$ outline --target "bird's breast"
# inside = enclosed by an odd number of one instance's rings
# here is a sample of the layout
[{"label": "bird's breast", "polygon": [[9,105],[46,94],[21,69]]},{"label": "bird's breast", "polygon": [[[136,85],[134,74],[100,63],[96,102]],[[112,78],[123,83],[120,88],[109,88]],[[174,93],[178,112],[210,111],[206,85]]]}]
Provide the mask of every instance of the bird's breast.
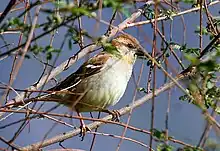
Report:
[{"label": "bird's breast", "polygon": [[111,105],[115,105],[120,99],[123,95],[126,89],[127,85],[132,73],[132,69],[133,65],[125,63],[124,61],[118,60],[112,60],[107,60],[106,64],[102,70],[98,73],[94,75],[89,77],[80,83],[76,88],[77,89],[86,90],[82,99],[80,99],[79,103],[77,103],[75,107],[78,111],[83,112],[89,111],[100,110],[106,108]]}]

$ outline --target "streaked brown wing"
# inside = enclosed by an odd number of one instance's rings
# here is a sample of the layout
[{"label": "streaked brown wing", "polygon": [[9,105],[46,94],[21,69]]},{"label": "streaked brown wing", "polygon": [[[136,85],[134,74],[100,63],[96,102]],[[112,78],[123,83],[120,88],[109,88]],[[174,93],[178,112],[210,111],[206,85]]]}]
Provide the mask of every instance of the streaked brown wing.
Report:
[{"label": "streaked brown wing", "polygon": [[48,90],[49,91],[59,91],[65,89],[74,85],[74,84],[78,84],[81,80],[93,75],[99,73],[108,59],[109,59],[110,55],[111,54],[101,53],[99,54],[90,59],[86,62],[74,73],[69,76],[64,80],[60,83],[54,87]]}]

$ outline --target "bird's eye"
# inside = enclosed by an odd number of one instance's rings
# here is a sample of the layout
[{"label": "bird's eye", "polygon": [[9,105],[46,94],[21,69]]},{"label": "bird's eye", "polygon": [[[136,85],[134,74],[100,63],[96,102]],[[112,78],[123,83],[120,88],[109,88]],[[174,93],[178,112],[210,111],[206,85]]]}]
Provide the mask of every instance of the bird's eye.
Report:
[{"label": "bird's eye", "polygon": [[128,45],[127,43],[128,48],[134,48],[134,46],[133,45],[129,43]]}]

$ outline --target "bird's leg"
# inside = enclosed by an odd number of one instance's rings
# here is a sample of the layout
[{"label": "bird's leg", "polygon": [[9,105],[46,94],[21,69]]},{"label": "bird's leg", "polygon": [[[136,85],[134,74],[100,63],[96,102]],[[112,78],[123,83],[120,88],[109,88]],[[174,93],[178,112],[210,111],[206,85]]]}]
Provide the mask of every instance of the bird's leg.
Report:
[{"label": "bird's leg", "polygon": [[80,137],[82,137],[82,140],[80,141],[83,141],[86,133],[87,131],[91,131],[91,129],[85,125],[85,124],[82,118],[80,117],[82,117],[81,113],[77,112],[77,113],[80,118],[80,122],[81,126],[80,125],[81,132],[80,133]]},{"label": "bird's leg", "polygon": [[120,117],[121,115],[118,110],[111,110],[103,109],[102,112],[108,113],[112,115],[112,121],[120,122],[118,121],[120,121]]}]

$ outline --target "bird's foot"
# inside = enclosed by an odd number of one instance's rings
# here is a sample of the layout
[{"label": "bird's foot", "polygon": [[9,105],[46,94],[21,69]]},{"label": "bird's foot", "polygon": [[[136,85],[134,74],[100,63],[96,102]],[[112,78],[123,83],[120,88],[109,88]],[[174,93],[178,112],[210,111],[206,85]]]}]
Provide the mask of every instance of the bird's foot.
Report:
[{"label": "bird's foot", "polygon": [[86,132],[89,132],[87,131],[91,132],[91,129],[84,124],[80,126],[80,131],[81,129],[80,133],[80,137],[82,137],[81,141],[83,141],[86,134]]},{"label": "bird's foot", "polygon": [[108,113],[112,115],[112,121],[120,122],[118,121],[120,121],[120,117],[121,115],[118,110],[111,110],[113,111],[109,110],[104,110],[102,111]]},{"label": "bird's foot", "polygon": [[113,111],[112,117],[112,121],[120,122],[118,121],[120,121],[120,117],[121,115],[118,110],[113,110],[112,113]]}]

